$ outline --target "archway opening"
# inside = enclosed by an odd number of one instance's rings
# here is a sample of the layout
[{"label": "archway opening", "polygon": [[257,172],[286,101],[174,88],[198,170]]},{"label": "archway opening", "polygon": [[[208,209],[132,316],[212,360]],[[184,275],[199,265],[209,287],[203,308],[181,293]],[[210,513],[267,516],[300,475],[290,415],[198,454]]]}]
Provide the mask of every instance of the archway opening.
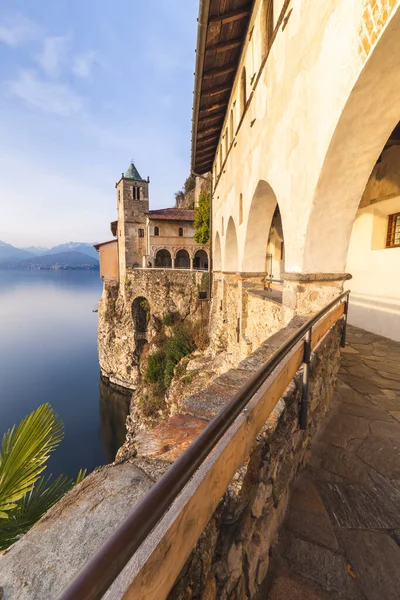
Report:
[{"label": "archway opening", "polygon": [[285,271],[284,260],[284,241],[282,223],[279,207],[278,204],[275,209],[269,233],[266,255],[266,269],[267,277],[272,280],[282,280]]},{"label": "archway opening", "polygon": [[171,268],[172,266],[172,260],[170,252],[166,249],[162,249],[157,251],[155,259],[155,267],[158,268]]},{"label": "archway opening", "polygon": [[[272,258],[268,258],[268,247],[270,239],[270,231],[277,205],[277,199],[270,185],[265,180],[260,180],[257,186],[253,196],[248,215],[244,250],[243,252],[242,271],[246,272],[259,273],[263,272],[272,273]],[[283,233],[280,213],[276,219],[275,228],[279,230],[283,242]],[[274,251],[274,261],[275,259],[275,249]]]},{"label": "archway opening", "polygon": [[190,259],[188,251],[184,249],[180,249],[176,254],[175,263],[175,268],[184,269],[189,269],[190,267]]},{"label": "archway opening", "polygon": [[198,249],[200,250],[197,250],[194,256],[193,265],[194,269],[203,270],[208,270],[208,256],[207,252],[203,249]]},{"label": "archway opening", "polygon": [[226,230],[225,241],[224,264],[224,271],[231,272],[237,272],[239,268],[238,261],[238,246],[236,228],[232,217],[230,217],[228,223]]},{"label": "archway opening", "polygon": [[221,245],[219,233],[217,231],[214,244],[213,261],[213,271],[220,271],[221,269],[222,264],[221,257]]},{"label": "archway opening", "polygon": [[352,275],[352,279],[347,286],[352,292],[348,318],[350,323],[378,334],[400,341],[400,285],[396,276],[400,263],[400,123],[392,132],[383,149],[369,178],[357,210],[351,234],[347,256],[346,271]]},{"label": "archway opening", "polygon": [[137,297],[132,304],[132,316],[136,333],[143,333],[147,331],[147,327],[150,319],[150,305],[148,301],[145,297]]}]

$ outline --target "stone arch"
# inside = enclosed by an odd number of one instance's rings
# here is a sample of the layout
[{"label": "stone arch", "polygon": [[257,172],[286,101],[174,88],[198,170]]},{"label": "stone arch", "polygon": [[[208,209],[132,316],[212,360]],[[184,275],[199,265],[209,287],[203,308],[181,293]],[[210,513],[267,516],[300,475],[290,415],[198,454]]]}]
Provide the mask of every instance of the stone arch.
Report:
[{"label": "stone arch", "polygon": [[189,253],[186,249],[182,248],[182,249],[177,250],[175,254],[175,268],[184,269],[189,269],[190,267],[190,258]]},{"label": "stone arch", "polygon": [[195,269],[204,270],[208,270],[208,262],[209,264],[208,253],[203,249],[199,249],[194,253],[193,262],[193,268]]},{"label": "stone arch", "polygon": [[272,221],[277,204],[277,199],[271,186],[264,180],[260,180],[257,186],[253,196],[248,214],[245,242],[243,252],[242,271],[247,272],[266,272],[266,253]]},{"label": "stone arch", "polygon": [[222,267],[221,252],[221,247],[220,236],[218,232],[217,231],[215,238],[214,244],[213,263],[213,271],[220,271]]},{"label": "stone arch", "polygon": [[383,33],[370,53],[345,104],[335,129],[325,156],[314,195],[305,236],[302,263],[298,265],[304,273],[342,273],[345,269],[348,247],[355,215],[362,195],[370,175],[386,141],[400,119],[400,87],[398,83],[398,76],[400,49],[400,8],[397,8]]},{"label": "stone arch", "polygon": [[171,268],[172,266],[172,261],[171,254],[169,250],[165,248],[164,248],[157,250],[155,257],[155,267],[158,268]]},{"label": "stone arch", "polygon": [[150,319],[150,305],[148,301],[145,297],[142,296],[135,298],[132,304],[132,317],[134,324],[136,333],[145,333],[147,330],[148,323]]},{"label": "stone arch", "polygon": [[236,272],[239,270],[238,255],[238,245],[236,227],[234,221],[232,217],[230,217],[227,226],[225,236],[224,263],[223,270],[229,272]]}]

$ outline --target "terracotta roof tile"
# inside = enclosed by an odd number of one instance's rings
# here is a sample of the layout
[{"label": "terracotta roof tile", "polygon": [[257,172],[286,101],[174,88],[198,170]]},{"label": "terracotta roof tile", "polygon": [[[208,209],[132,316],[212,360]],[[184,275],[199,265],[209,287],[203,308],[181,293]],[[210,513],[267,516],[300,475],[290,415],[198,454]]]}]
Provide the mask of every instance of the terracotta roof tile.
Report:
[{"label": "terracotta roof tile", "polygon": [[145,214],[151,219],[158,220],[186,221],[195,221],[195,211],[187,209],[168,208],[166,209],[152,210]]}]

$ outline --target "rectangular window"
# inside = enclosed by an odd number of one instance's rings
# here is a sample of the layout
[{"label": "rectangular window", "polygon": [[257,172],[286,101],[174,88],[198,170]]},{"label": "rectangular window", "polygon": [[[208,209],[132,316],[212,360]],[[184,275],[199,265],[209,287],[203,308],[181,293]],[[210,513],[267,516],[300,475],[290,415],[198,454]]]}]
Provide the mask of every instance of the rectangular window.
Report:
[{"label": "rectangular window", "polygon": [[140,229],[138,230],[139,236],[139,237],[144,238],[144,229]]},{"label": "rectangular window", "polygon": [[388,227],[386,243],[386,248],[395,247],[400,247],[400,213],[396,213],[389,216]]}]

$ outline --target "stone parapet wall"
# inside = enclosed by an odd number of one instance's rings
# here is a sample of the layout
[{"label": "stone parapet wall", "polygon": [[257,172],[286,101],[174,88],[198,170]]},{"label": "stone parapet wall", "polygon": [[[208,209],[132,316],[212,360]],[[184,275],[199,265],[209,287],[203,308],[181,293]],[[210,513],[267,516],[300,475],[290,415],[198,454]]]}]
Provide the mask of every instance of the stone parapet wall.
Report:
[{"label": "stone parapet wall", "polygon": [[[269,558],[269,549],[276,539],[287,508],[289,484],[306,464],[310,453],[311,442],[317,434],[331,405],[340,361],[340,339],[342,326],[339,322],[325,337],[312,355],[310,370],[309,403],[309,425],[306,431],[300,430],[298,422],[298,409],[301,398],[302,375],[300,371],[282,397],[261,432],[246,463],[236,474],[217,510],[207,527],[169,596],[169,600],[182,600],[189,597],[204,600],[249,600],[255,598],[268,572]],[[297,318],[291,325],[275,335],[256,352],[240,363],[238,368],[215,380],[210,389],[205,391],[205,395],[227,379],[240,381],[241,373],[255,369],[262,355],[271,354],[296,327],[300,322]],[[192,409],[192,413],[211,418],[212,414],[207,415],[203,409],[196,411]],[[187,408],[195,406],[194,399],[189,399],[184,403]],[[209,396],[209,404],[214,401]]]},{"label": "stone parapet wall", "polygon": [[99,304],[98,317],[98,338],[99,360],[102,375],[114,383],[127,388],[135,389],[139,381],[138,365],[135,356],[136,345],[134,321],[132,315],[132,304],[137,297],[145,297],[149,302],[151,315],[146,334],[147,341],[151,340],[164,316],[169,313],[179,313],[180,318],[198,318],[200,311],[200,303],[198,299],[199,289],[204,287],[208,274],[195,271],[173,271],[169,269],[127,269],[125,280],[119,284],[105,280],[102,298]]}]

